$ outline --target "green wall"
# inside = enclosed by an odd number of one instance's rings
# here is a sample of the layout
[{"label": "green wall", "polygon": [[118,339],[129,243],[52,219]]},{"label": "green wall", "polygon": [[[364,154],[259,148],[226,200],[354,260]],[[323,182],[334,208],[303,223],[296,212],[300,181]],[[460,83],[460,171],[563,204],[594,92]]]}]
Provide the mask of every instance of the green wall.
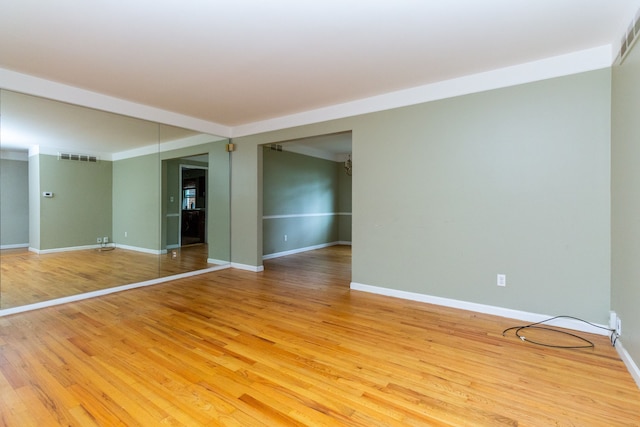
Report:
[{"label": "green wall", "polygon": [[344,174],[341,163],[285,151],[277,151],[263,148],[263,255],[267,255],[307,248],[320,245],[336,243],[340,240],[339,225],[339,207],[341,200],[345,206],[350,203],[346,200],[346,196],[340,196],[341,182],[340,173]]},{"label": "green wall", "polygon": [[0,247],[10,247],[18,245],[26,246],[29,242],[29,202],[28,185],[29,175],[28,162],[20,160],[0,159]]},{"label": "green wall", "polygon": [[[611,69],[605,69],[387,111],[234,139],[238,146],[233,158],[232,193],[232,246],[233,262],[261,266],[261,184],[262,163],[258,145],[330,133],[352,130],[354,163],[352,282],[544,314],[568,314],[606,324],[610,303],[610,123]],[[496,287],[497,273],[507,274],[507,287]]]},{"label": "green wall", "polygon": [[207,230],[208,238],[209,261],[220,263],[227,263],[231,261],[231,209],[230,205],[231,189],[230,179],[231,175],[230,153],[226,151],[227,140],[212,143],[209,152],[208,189],[208,226]]},{"label": "green wall", "polygon": [[[112,236],[111,200],[112,196],[112,163],[108,161],[91,162],[60,160],[56,156],[39,154],[39,189],[30,189],[33,197],[40,199],[39,220],[39,250],[47,250],[95,245],[97,237]],[[46,191],[54,192],[54,198],[43,198],[41,193]]]},{"label": "green wall", "polygon": [[340,163],[338,167],[338,205],[337,209],[339,214],[338,219],[338,240],[342,243],[350,243],[352,239],[352,224],[351,220],[352,204],[352,177],[346,174],[344,170],[344,164]]},{"label": "green wall", "polygon": [[113,162],[113,241],[118,244],[137,248],[159,254],[161,250],[161,232],[160,221],[161,203],[160,194],[161,180],[159,155],[157,153],[120,160]]},{"label": "green wall", "polygon": [[29,211],[29,248],[39,250],[40,248],[40,200],[41,196],[40,189],[40,182],[39,178],[40,174],[39,170],[40,166],[40,160],[39,155],[29,155],[28,166]]},{"label": "green wall", "polygon": [[[176,150],[165,151],[160,154],[162,162],[162,247],[178,245],[179,217],[171,216],[180,212],[181,202],[181,191],[179,187],[180,171],[180,164],[189,164],[208,167],[207,196],[207,227],[208,259],[216,263],[227,263],[231,260],[230,249],[230,159],[229,154],[226,150],[227,139]],[[207,164],[182,159],[182,158],[202,154],[208,154],[208,160]]]},{"label": "green wall", "polygon": [[612,130],[612,308],[623,322],[621,342],[638,365],[640,361],[640,311],[637,306],[640,301],[640,134],[639,114],[640,110],[640,47],[636,45],[621,66],[614,67],[613,76]]}]

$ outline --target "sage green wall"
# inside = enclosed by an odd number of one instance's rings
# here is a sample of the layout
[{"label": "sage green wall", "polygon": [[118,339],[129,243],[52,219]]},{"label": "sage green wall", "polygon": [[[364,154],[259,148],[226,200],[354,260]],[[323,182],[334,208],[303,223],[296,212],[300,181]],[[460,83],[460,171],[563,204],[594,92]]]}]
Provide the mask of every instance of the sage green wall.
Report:
[{"label": "sage green wall", "polygon": [[40,166],[40,162],[39,155],[29,156],[28,165],[28,172],[29,176],[28,180],[29,196],[29,248],[39,250],[40,248],[40,199],[41,195],[40,188],[39,170]]},{"label": "sage green wall", "polygon": [[613,70],[612,136],[612,308],[622,320],[622,343],[634,360],[636,364],[640,364],[640,311],[637,306],[640,301],[640,168],[640,122],[639,118],[640,106],[640,48],[637,44],[628,55],[624,63]]},{"label": "sage green wall", "polygon": [[352,226],[351,218],[352,206],[352,177],[346,174],[342,162],[338,169],[338,211],[340,214],[338,217],[338,240],[343,243],[351,242],[352,238],[351,230]]},{"label": "sage green wall", "polygon": [[28,192],[29,170],[27,161],[4,159],[0,159],[0,246],[28,245],[29,239],[29,196]]},{"label": "sage green wall", "polygon": [[161,178],[160,170],[161,164],[158,153],[120,160],[113,162],[113,241],[119,244],[154,251],[161,251],[161,229],[160,224],[161,200],[160,196]]},{"label": "sage green wall", "polygon": [[[177,244],[178,222],[177,217],[167,217],[166,213],[178,213],[181,206],[181,192],[179,186],[179,164],[190,164],[208,166],[207,199],[207,229],[208,257],[212,260],[224,262],[229,262],[231,258],[230,251],[230,164],[230,157],[226,149],[227,139],[181,149],[162,152],[160,156],[163,161],[162,182],[162,205],[163,231],[162,235],[163,249],[168,245]],[[209,157],[208,164],[182,160],[179,158],[193,156],[207,153]],[[170,197],[174,197],[174,202],[170,202]]]},{"label": "sage green wall", "polygon": [[[233,228],[233,261],[260,265],[260,159],[257,145],[329,133],[352,130],[354,166],[352,282],[544,314],[568,314],[606,324],[610,303],[610,123],[611,69],[605,69],[397,109],[234,139],[239,147],[233,158],[232,196]],[[496,287],[497,273],[507,274],[507,287]]]},{"label": "sage green wall", "polygon": [[[263,218],[263,254],[266,255],[335,242],[339,240],[338,226],[339,178],[340,165],[334,161],[327,160],[290,152],[263,149],[263,213],[264,217],[279,216],[275,218]],[[287,234],[287,242],[283,239]]]},{"label": "sage green wall", "polygon": [[230,154],[226,150],[227,140],[214,142],[209,151],[208,190],[208,241],[209,259],[214,261],[231,262],[231,215],[230,206],[231,188],[230,181],[231,175]]},{"label": "sage green wall", "polygon": [[[40,200],[40,250],[44,250],[92,245],[96,244],[97,237],[112,236],[112,226],[111,204],[112,196],[112,163],[108,161],[89,162],[60,160],[56,156],[40,154],[39,159],[39,184],[40,190],[37,195]],[[54,198],[43,198],[41,192],[50,191],[54,193]]]}]

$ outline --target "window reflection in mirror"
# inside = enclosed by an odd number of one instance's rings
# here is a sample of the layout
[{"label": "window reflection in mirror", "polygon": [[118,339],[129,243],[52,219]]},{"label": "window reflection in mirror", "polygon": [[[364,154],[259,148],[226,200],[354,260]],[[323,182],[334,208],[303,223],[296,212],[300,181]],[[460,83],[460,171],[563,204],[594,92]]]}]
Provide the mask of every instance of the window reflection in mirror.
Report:
[{"label": "window reflection in mirror", "polygon": [[[5,90],[0,90],[0,97],[0,279],[0,310],[131,284],[152,281],[165,277],[228,263],[229,156],[225,149],[225,139],[188,130]],[[166,162],[196,154],[204,154],[208,164],[215,165],[206,182],[212,190],[205,195],[212,211],[205,243],[198,254],[188,258],[182,247],[168,244],[167,233],[170,203],[164,198],[174,191],[167,188]],[[175,199],[180,207],[181,195],[174,194]]]}]

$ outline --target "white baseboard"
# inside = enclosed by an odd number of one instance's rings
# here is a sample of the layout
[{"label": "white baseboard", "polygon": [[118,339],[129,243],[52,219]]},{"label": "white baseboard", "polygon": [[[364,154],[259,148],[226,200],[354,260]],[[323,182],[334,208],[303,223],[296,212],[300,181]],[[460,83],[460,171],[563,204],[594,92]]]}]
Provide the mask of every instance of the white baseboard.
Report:
[{"label": "white baseboard", "polygon": [[66,247],[49,249],[41,250],[35,248],[29,247],[29,251],[39,254],[46,254],[66,252],[77,251],[84,250],[97,249],[101,247],[101,245],[97,244],[95,245],[88,245],[82,246]]},{"label": "white baseboard", "polygon": [[[368,285],[352,282],[350,285],[351,289],[415,301],[465,310],[525,321],[529,323],[541,322],[554,316],[527,312],[500,307],[457,300],[398,290]],[[546,324],[569,329],[606,336],[610,334],[608,331],[576,320],[570,319],[560,318]],[[606,325],[597,325],[605,328],[609,327]]]},{"label": "white baseboard", "polygon": [[616,349],[620,357],[624,363],[639,388],[640,388],[640,369],[631,357],[629,353],[625,350],[622,343],[620,339],[616,343]]},{"label": "white baseboard", "polygon": [[276,253],[269,254],[262,257],[263,260],[271,259],[281,257],[313,250],[324,248],[337,245],[351,245],[351,242],[341,241],[335,241],[333,242],[325,243],[317,245],[300,248],[295,249]]},{"label": "white baseboard", "polygon": [[261,266],[255,266],[237,263],[232,262],[229,267],[253,272],[260,272],[264,271],[264,266],[260,265]]},{"label": "white baseboard", "polygon": [[0,317],[24,312],[73,302],[97,297],[127,290],[149,286],[170,281],[217,271],[229,268],[229,264],[224,266],[217,266],[170,276],[157,278],[150,280],[121,286],[95,291],[70,296],[12,308],[4,309],[0,309]]},{"label": "white baseboard", "polygon": [[[368,285],[352,282],[350,286],[351,289],[399,298],[466,310],[520,320],[530,323],[539,322],[550,318],[554,316],[527,312],[499,307],[433,296]],[[601,335],[608,335],[609,331],[572,319],[556,319],[546,324],[548,324],[559,327]],[[618,340],[615,347],[620,357],[640,389],[640,369],[629,354],[624,348],[621,340]],[[608,329],[609,325],[597,325]]]},{"label": "white baseboard", "polygon": [[210,258],[208,258],[207,261],[207,263],[212,264],[222,265],[226,265],[230,266],[231,265],[230,261],[226,260],[222,260]]},{"label": "white baseboard", "polygon": [[126,245],[120,244],[115,244],[116,248],[120,248],[122,249],[151,254],[157,255],[166,254],[166,249],[163,253],[163,250],[157,250],[145,248]]},{"label": "white baseboard", "polygon": [[28,248],[29,246],[28,242],[23,244],[14,244],[4,245],[0,245],[0,250],[9,249],[11,249]]}]

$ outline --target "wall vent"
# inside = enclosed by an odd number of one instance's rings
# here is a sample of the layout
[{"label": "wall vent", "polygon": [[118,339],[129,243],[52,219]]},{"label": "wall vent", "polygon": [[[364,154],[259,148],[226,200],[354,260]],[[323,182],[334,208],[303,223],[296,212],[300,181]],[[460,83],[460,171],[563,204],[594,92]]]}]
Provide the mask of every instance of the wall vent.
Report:
[{"label": "wall vent", "polygon": [[636,41],[637,41],[640,35],[640,12],[639,10],[635,17],[621,41],[621,46],[615,64],[620,65],[624,60]]},{"label": "wall vent", "polygon": [[96,156],[87,155],[83,154],[65,153],[58,153],[58,160],[68,160],[95,163],[99,160]]}]

